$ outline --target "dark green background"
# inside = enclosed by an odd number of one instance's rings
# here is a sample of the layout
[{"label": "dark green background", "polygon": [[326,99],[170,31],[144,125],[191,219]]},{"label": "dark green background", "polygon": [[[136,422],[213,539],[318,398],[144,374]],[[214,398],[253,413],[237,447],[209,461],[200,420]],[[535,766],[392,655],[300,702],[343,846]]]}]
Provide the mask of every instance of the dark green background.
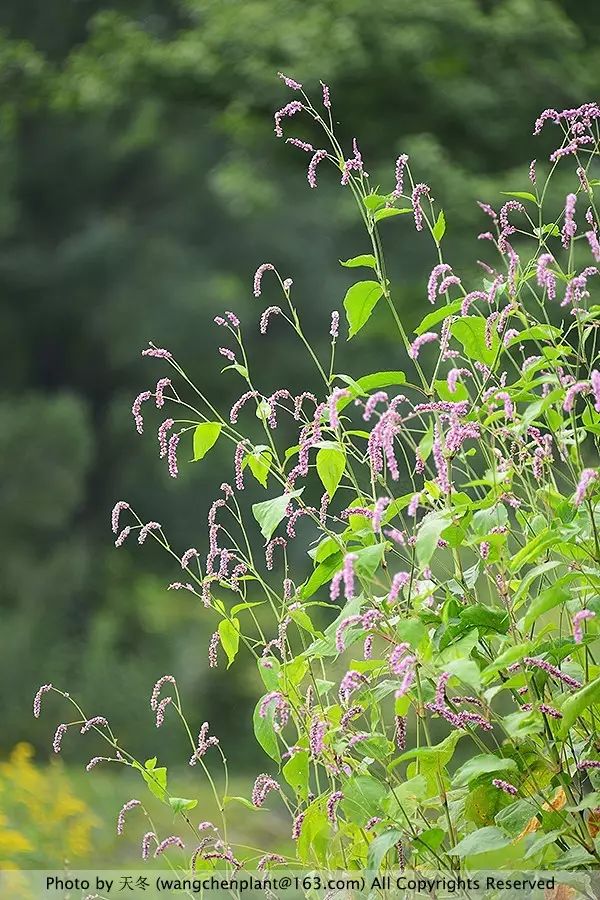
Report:
[{"label": "dark green background", "polygon": [[[0,406],[0,497],[2,541],[0,669],[1,751],[25,737],[46,752],[55,723],[64,716],[54,700],[43,725],[31,719],[31,697],[38,684],[49,679],[81,698],[90,713],[106,713],[132,750],[177,751],[175,728],[156,733],[147,701],[154,680],[166,671],[178,675],[193,722],[210,719],[235,761],[254,764],[259,752],[251,738],[239,740],[259,685],[242,658],[227,675],[207,670],[206,645],[215,622],[189,595],[164,590],[179,574],[155,545],[114,550],[108,518],[114,501],[125,496],[145,518],[163,522],[175,547],[205,546],[206,512],[223,478],[233,479],[224,442],[202,464],[186,467],[174,483],[157,454],[152,416],[142,439],[135,432],[129,409],[134,396],[166,372],[159,363],[139,357],[148,339],[171,349],[210,396],[218,391],[224,408],[242,390],[235,376],[219,376],[223,333],[210,322],[224,308],[235,309],[245,322],[263,387],[317,388],[302,352],[278,322],[265,340],[257,333],[261,302],[277,302],[273,289],[256,301],[250,288],[255,267],[267,258],[292,277],[308,334],[322,348],[326,343],[330,310],[338,307],[353,276],[336,261],[368,250],[351,201],[331,172],[321,171],[318,191],[307,188],[304,154],[273,138],[271,112],[290,98],[275,73],[281,68],[318,92],[319,77],[330,84],[341,138],[357,137],[373,181],[392,188],[395,157],[407,151],[418,179],[428,181],[447,214],[446,256],[464,273],[485,250],[474,236],[489,225],[473,201],[502,202],[498,190],[526,190],[529,159],[549,156],[551,136],[531,137],[533,120],[544,107],[577,105],[598,96],[600,5],[539,0],[208,0],[114,3],[79,0],[5,0],[0,10],[0,323],[3,367]],[[396,298],[409,329],[425,307],[424,282],[432,262],[431,247],[402,216],[383,225]],[[399,366],[399,349],[382,311],[340,355],[338,370],[357,375]],[[83,760],[89,751],[75,740],[65,740],[65,753]],[[304,124],[294,121],[285,130],[312,139]]]}]

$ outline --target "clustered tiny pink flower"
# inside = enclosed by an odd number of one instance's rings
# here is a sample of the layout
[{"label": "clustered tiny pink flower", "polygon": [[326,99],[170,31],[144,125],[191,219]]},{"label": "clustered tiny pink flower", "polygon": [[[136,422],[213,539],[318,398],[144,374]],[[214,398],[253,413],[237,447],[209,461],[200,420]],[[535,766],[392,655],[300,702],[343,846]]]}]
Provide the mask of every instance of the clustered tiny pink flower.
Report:
[{"label": "clustered tiny pink flower", "polygon": [[339,312],[334,310],[331,315],[331,319],[330,334],[334,340],[338,338],[339,332]]},{"label": "clustered tiny pink flower", "polygon": [[164,405],[165,400],[164,396],[164,392],[168,387],[172,387],[171,379],[165,377],[160,379],[157,383],[155,389],[155,402],[156,408],[161,409]]},{"label": "clustered tiny pink flower", "polygon": [[330,89],[328,85],[322,82],[320,82],[322,89],[322,96],[323,106],[328,109],[332,108],[331,107],[330,93]]},{"label": "clustered tiny pink flower", "polygon": [[108,727],[108,722],[106,718],[102,716],[95,716],[85,721],[80,729],[80,733],[83,734],[87,733],[93,727]]},{"label": "clustered tiny pink flower", "polygon": [[309,730],[309,747],[312,759],[315,759],[321,755],[324,749],[324,738],[328,727],[327,722],[323,721],[317,717],[313,717]]},{"label": "clustered tiny pink flower", "polygon": [[185,844],[179,836],[172,835],[166,838],[159,843],[155,850],[154,855],[155,859],[170,847],[175,846],[181,849],[185,849]]},{"label": "clustered tiny pink flower", "polygon": [[142,356],[146,356],[155,358],[166,359],[172,359],[172,354],[167,349],[161,348],[149,347],[149,348],[142,350]]},{"label": "clustered tiny pink flower", "polygon": [[430,195],[430,190],[429,186],[423,183],[417,183],[413,190],[411,200],[413,208],[416,231],[421,231],[423,228],[423,214],[421,206],[421,198],[425,195]]},{"label": "clustered tiny pink flower", "polygon": [[530,164],[529,169],[529,179],[535,187],[536,181],[536,159],[533,159]]},{"label": "clustered tiny pink flower", "polygon": [[265,773],[262,773],[256,778],[252,793],[252,803],[255,807],[260,808],[263,806],[267,795],[270,791],[281,791],[280,785],[272,777]]},{"label": "clustered tiny pink flower", "polygon": [[153,711],[157,709],[162,688],[165,683],[171,683],[176,688],[176,679],[171,675],[165,675],[158,679],[154,686],[150,700],[150,706]]},{"label": "clustered tiny pink flower", "polygon": [[172,697],[168,696],[160,701],[157,706],[156,711],[156,720],[155,722],[156,728],[160,728],[164,722],[164,719],[166,708],[172,701]]},{"label": "clustered tiny pink flower", "polygon": [[293,840],[298,840],[300,836],[303,822],[305,818],[306,813],[302,812],[294,818],[292,829],[291,836]]},{"label": "clustered tiny pink flower", "polygon": [[400,591],[410,583],[410,574],[405,571],[400,571],[402,572],[395,573],[392,580],[392,584],[388,596],[389,602],[393,603],[397,602]]},{"label": "clustered tiny pink flower", "polygon": [[564,248],[567,249],[576,233],[577,228],[574,217],[577,196],[572,193],[567,194],[564,215],[564,223],[562,231],[562,243]]},{"label": "clustered tiny pink flower", "polygon": [[580,644],[583,640],[583,633],[582,622],[595,618],[596,614],[592,610],[586,609],[582,609],[574,614],[572,618],[573,634],[574,642]]},{"label": "clustered tiny pink flower", "polygon": [[246,402],[251,399],[255,399],[259,396],[257,391],[248,391],[239,398],[230,410],[230,420],[231,424],[236,424],[238,419],[239,413]]},{"label": "clustered tiny pink flower", "polygon": [[204,756],[210,747],[219,745],[219,741],[217,737],[213,736],[208,736],[209,726],[209,722],[204,722],[201,727],[197,740],[197,746],[189,761],[189,766],[195,766],[198,760]]},{"label": "clustered tiny pink flower", "polygon": [[245,440],[241,440],[236,446],[234,457],[234,464],[235,484],[238,491],[244,491],[243,468],[243,463],[244,457],[247,453],[247,449]]},{"label": "clustered tiny pink flower", "polygon": [[134,400],[131,411],[135,421],[136,429],[139,434],[143,434],[143,418],[140,411],[142,404],[148,400],[152,395],[150,391],[143,391]]},{"label": "clustered tiny pink flower", "polygon": [[410,346],[408,350],[409,355],[414,361],[418,358],[421,348],[428,343],[438,340],[438,334],[431,332],[426,332],[416,338]]},{"label": "clustered tiny pink flower", "polygon": [[275,128],[274,130],[277,137],[279,138],[283,137],[283,131],[281,125],[281,120],[286,117],[292,117],[303,109],[303,105],[300,101],[294,100],[284,106],[274,114]]},{"label": "clustered tiny pink flower", "polygon": [[345,186],[349,183],[351,172],[355,171],[361,174],[367,175],[363,168],[363,160],[357,144],[356,138],[353,138],[353,157],[347,160],[345,160],[341,179],[341,184]]},{"label": "clustered tiny pink flower", "polygon": [[138,542],[140,545],[144,543],[149,533],[153,531],[161,530],[161,525],[157,522],[152,521],[145,524],[140,530],[138,537]]},{"label": "clustered tiny pink flower", "polygon": [[131,799],[125,803],[118,814],[116,832],[117,830],[117,835],[122,835],[124,827],[125,821],[125,814],[129,811],[137,806],[141,806],[141,802],[136,799]]},{"label": "clustered tiny pink flower", "polygon": [[169,475],[175,479],[178,475],[177,448],[180,438],[180,433],[173,433],[168,441],[167,456]]},{"label": "clustered tiny pink flower", "polygon": [[210,640],[208,650],[208,659],[210,668],[216,668],[218,664],[217,650],[220,642],[220,637],[219,632],[214,632]]},{"label": "clustered tiny pink flower", "polygon": [[544,671],[548,674],[575,690],[579,689],[583,686],[578,680],[564,673],[557,667],[540,658],[530,657],[525,657],[522,662],[529,667],[537,668]]},{"label": "clustered tiny pink flower", "polygon": [[314,153],[314,147],[310,143],[306,142],[294,137],[286,138],[286,142],[306,152]]},{"label": "clustered tiny pink flower", "polygon": [[154,832],[149,831],[145,834],[142,839],[141,846],[141,851],[142,859],[146,860],[149,858],[150,846],[151,841],[154,840],[158,845],[158,839]]},{"label": "clustered tiny pink flower", "polygon": [[35,718],[39,718],[41,711],[41,706],[42,698],[43,694],[52,690],[54,686],[50,683],[41,685],[36,694],[34,698],[33,705],[33,714]]},{"label": "clustered tiny pink flower", "polygon": [[318,149],[314,154],[309,163],[307,171],[307,178],[310,188],[314,190],[317,186],[316,169],[320,162],[328,157],[327,151],[323,149]]},{"label": "clustered tiny pink flower", "polygon": [[262,314],[260,321],[260,333],[264,335],[267,331],[270,317],[274,315],[281,315],[282,311],[280,307],[276,306],[271,306],[266,308]]},{"label": "clustered tiny pink flower", "polygon": [[493,779],[492,782],[493,786],[507,794],[511,795],[515,795],[518,793],[518,789],[513,785],[501,779]]},{"label": "clustered tiny pink flower", "polygon": [[219,347],[219,353],[225,358],[229,361],[233,363],[236,361],[235,353],[229,349],[224,347]]},{"label": "clustered tiny pink flower", "polygon": [[253,290],[254,296],[257,297],[261,296],[262,279],[266,271],[275,271],[275,267],[270,263],[266,262],[259,266],[254,275]]},{"label": "clustered tiny pink flower", "polygon": [[407,154],[402,154],[396,159],[395,170],[395,176],[396,184],[391,196],[392,201],[400,198],[403,194],[404,170],[409,158]]},{"label": "clustered tiny pink flower", "polygon": [[159,426],[158,433],[158,438],[160,453],[160,458],[164,458],[167,454],[168,450],[168,440],[167,436],[168,432],[172,427],[175,424],[173,418],[168,418]]},{"label": "clustered tiny pink flower", "polygon": [[279,78],[283,80],[283,81],[287,87],[293,90],[302,90],[302,84],[287,76],[284,73],[280,72],[278,74]]},{"label": "clustered tiny pink flower", "polygon": [[574,499],[575,506],[580,506],[583,502],[587,495],[589,486],[598,479],[598,474],[596,470],[590,468],[586,468],[582,472],[575,492]]},{"label": "clustered tiny pink flower", "polygon": [[63,723],[58,725],[53,740],[53,749],[54,753],[58,754],[61,749],[62,740],[69,726]]},{"label": "clustered tiny pink flower", "polygon": [[337,805],[343,798],[343,793],[340,791],[336,791],[331,793],[327,801],[326,807],[328,820],[333,824],[337,821],[336,810]]}]

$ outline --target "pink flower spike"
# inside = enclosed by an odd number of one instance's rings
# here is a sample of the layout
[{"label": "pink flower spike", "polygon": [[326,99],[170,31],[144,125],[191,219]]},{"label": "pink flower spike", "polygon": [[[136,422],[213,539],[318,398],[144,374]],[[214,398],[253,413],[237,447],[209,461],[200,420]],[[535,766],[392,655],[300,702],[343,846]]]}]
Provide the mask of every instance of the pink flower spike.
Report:
[{"label": "pink flower spike", "polygon": [[165,359],[172,359],[172,354],[167,349],[161,348],[150,347],[141,351],[141,355],[154,358]]},{"label": "pink flower spike", "polygon": [[302,90],[302,84],[287,76],[283,72],[278,72],[279,78],[283,80],[284,84],[289,88],[293,90]]},{"label": "pink flower spike", "polygon": [[43,694],[52,690],[53,686],[51,683],[40,686],[34,698],[33,705],[33,714],[35,718],[39,718],[41,711],[41,703]]},{"label": "pink flower spike", "polygon": [[322,96],[323,106],[328,109],[332,108],[331,107],[330,93],[330,89],[328,85],[320,81],[322,88]]},{"label": "pink flower spike", "polygon": [[275,271],[275,267],[270,263],[262,263],[256,271],[254,276],[253,287],[253,292],[255,297],[259,297],[261,295],[262,277],[266,271]]},{"label": "pink flower spike", "polygon": [[423,228],[423,214],[421,206],[421,197],[431,194],[429,186],[423,183],[418,183],[413,190],[411,199],[413,208],[416,231],[421,231]]},{"label": "pink flower spike", "polygon": [[438,334],[431,332],[427,332],[417,337],[413,342],[408,351],[409,356],[414,360],[418,358],[421,348],[428,343],[438,340]]},{"label": "pink flower spike", "polygon": [[117,534],[119,530],[119,521],[120,513],[125,510],[130,508],[129,504],[124,501],[118,501],[113,508],[111,515],[111,525],[113,533]]},{"label": "pink flower spike", "polygon": [[327,157],[327,150],[319,149],[314,154],[310,161],[307,171],[307,179],[310,187],[314,190],[317,186],[316,169],[321,161]]},{"label": "pink flower spike", "polygon": [[141,806],[141,802],[136,799],[131,799],[123,805],[118,815],[117,822],[117,835],[122,835],[124,827],[125,819],[125,814],[129,811],[137,806]]},{"label": "pink flower spike", "polygon": [[583,609],[574,614],[572,618],[573,632],[574,642],[580,644],[583,640],[583,633],[582,622],[588,620],[595,619],[596,613],[588,609]]},{"label": "pink flower spike", "polygon": [[260,333],[264,335],[267,331],[270,317],[273,315],[281,315],[282,311],[280,307],[276,306],[271,306],[266,308],[262,314],[260,321]]},{"label": "pink flower spike", "polygon": [[286,117],[292,117],[303,109],[303,105],[300,101],[294,100],[284,106],[274,114],[275,127],[274,130],[277,137],[279,138],[283,137],[283,131],[281,125],[281,120]]},{"label": "pink flower spike", "polygon": [[395,174],[396,184],[391,196],[393,200],[399,199],[403,194],[404,170],[409,158],[407,154],[402,154],[396,159]]}]

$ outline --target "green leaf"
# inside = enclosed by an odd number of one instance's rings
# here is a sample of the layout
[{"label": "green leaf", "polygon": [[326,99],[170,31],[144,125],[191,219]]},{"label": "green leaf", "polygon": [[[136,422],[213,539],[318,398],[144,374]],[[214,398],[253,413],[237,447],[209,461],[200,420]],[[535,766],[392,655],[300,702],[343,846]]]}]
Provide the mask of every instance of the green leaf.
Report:
[{"label": "green leaf", "polygon": [[355,284],[348,290],[343,301],[349,327],[349,339],[356,335],[369,319],[378,301],[384,292],[380,283],[376,281],[363,281]]},{"label": "green leaf", "polygon": [[465,353],[469,358],[482,362],[489,366],[493,364],[496,358],[500,341],[495,329],[492,329],[492,346],[490,350],[486,345],[485,338],[486,322],[485,318],[476,316],[463,316],[452,324],[451,332],[462,345]]},{"label": "green leaf", "polygon": [[513,557],[510,564],[510,568],[512,572],[517,572],[524,564],[533,562],[537,559],[556,543],[560,542],[561,538],[556,529],[552,528],[544,528],[541,532],[534,537],[519,551]]},{"label": "green leaf", "polygon": [[203,458],[206,454],[215,444],[221,432],[222,428],[221,423],[215,422],[206,422],[196,426],[193,437],[193,460],[197,461]]},{"label": "green leaf", "polygon": [[347,260],[345,261],[340,260],[340,264],[345,267],[351,268],[364,266],[376,269],[376,258],[371,254],[363,254]]},{"label": "green leaf", "polygon": [[404,838],[404,833],[395,829],[388,829],[374,839],[369,846],[367,858],[367,870],[374,872],[379,872],[383,860],[387,852],[391,849],[395,847],[398,842]]},{"label": "green leaf", "polygon": [[345,470],[346,460],[345,452],[337,447],[332,448],[322,448],[318,450],[316,458],[316,464],[317,472],[321,481],[331,501],[335,493]]},{"label": "green leaf", "polygon": [[139,771],[152,794],[163,802],[166,802],[167,776],[167,767],[156,767],[157,758],[155,757],[146,761],[144,768],[137,762],[133,762],[132,766]]},{"label": "green leaf", "polygon": [[600,701],[600,676],[567,698],[567,699],[562,705],[561,710],[563,717],[561,721],[558,736],[564,739],[568,734],[569,730],[581,714],[590,706],[595,704]]},{"label": "green leaf", "polygon": [[306,801],[309,790],[309,755],[307,750],[303,750],[295,752],[282,768],[282,773],[286,781],[300,799]]},{"label": "green leaf", "polygon": [[388,200],[388,196],[375,193],[371,193],[364,197],[363,200],[364,205],[368,211],[372,212],[384,206]]},{"label": "green leaf", "polygon": [[449,855],[457,856],[461,858],[477,854],[500,849],[507,846],[511,841],[511,837],[496,827],[490,826],[478,830],[470,834],[458,843],[455,847],[448,851]]},{"label": "green leaf", "polygon": [[441,242],[446,230],[446,222],[444,212],[443,210],[440,210],[436,221],[434,226],[432,230],[432,235],[437,244]]},{"label": "green leaf", "polygon": [[409,213],[413,210],[409,208],[402,208],[386,207],[375,212],[374,217],[374,221],[377,222],[381,220],[399,215]]},{"label": "green leaf", "polygon": [[570,598],[571,594],[560,584],[556,583],[541,593],[532,603],[525,617],[524,624],[525,631],[528,631],[536,622],[540,616],[559,605],[567,602]]},{"label": "green leaf", "polygon": [[444,529],[451,524],[451,515],[446,512],[442,512],[434,511],[427,514],[422,521],[417,534],[416,549],[418,561],[421,566],[426,566],[430,561],[437,546],[437,543]]},{"label": "green leaf", "polygon": [[244,463],[248,465],[254,477],[263,487],[267,488],[267,482],[272,460],[272,454],[270,449],[266,447],[256,447],[253,452],[248,454],[244,459]]},{"label": "green leaf", "polygon": [[381,801],[388,791],[385,785],[370,775],[357,775],[348,779],[344,786],[342,806],[346,819],[359,825],[364,825],[373,816],[379,813]]},{"label": "green leaf", "polygon": [[223,797],[223,804],[226,805],[233,802],[238,803],[243,806],[250,810],[257,811],[258,808],[253,805],[247,798],[240,796],[227,796],[227,795]]},{"label": "green leaf", "polygon": [[448,663],[444,666],[444,670],[460,680],[465,684],[469,685],[478,691],[481,685],[481,680],[479,668],[476,662],[470,659],[456,659]]},{"label": "green leaf", "polygon": [[504,195],[521,199],[525,199],[533,202],[537,205],[538,202],[536,197],[530,192],[523,192],[519,191],[511,192],[501,191],[503,192],[499,192]]},{"label": "green leaf", "polygon": [[301,495],[303,488],[302,489],[287,493],[273,499],[253,504],[252,509],[253,516],[258,523],[264,538],[269,541],[277,527],[283,519],[290,500]]},{"label": "green leaf", "polygon": [[354,385],[350,385],[351,396],[342,398],[338,403],[338,411],[342,410],[358,396],[364,396],[369,392],[390,386],[398,386],[406,383],[406,376],[404,372],[400,371],[382,371],[375,373],[363,376],[355,381]]},{"label": "green leaf", "polygon": [[459,299],[437,309],[425,316],[419,325],[414,331],[415,335],[420,335],[430,330],[435,325],[457,312],[462,306],[463,300]]},{"label": "green leaf", "polygon": [[175,814],[183,811],[190,810],[196,807],[198,803],[198,800],[173,797],[169,797],[168,801]]},{"label": "green leaf", "polygon": [[237,618],[230,619],[222,619],[218,626],[218,630],[221,644],[227,656],[228,660],[227,669],[231,666],[239,649],[240,633],[240,624]]},{"label": "green leaf", "polygon": [[306,600],[313,596],[316,591],[331,578],[334,573],[340,568],[342,557],[342,553],[338,551],[321,562],[315,569],[305,584],[300,588],[299,595],[301,600]]},{"label": "green leaf", "polygon": [[463,786],[480,775],[510,770],[517,771],[518,769],[517,763],[512,759],[498,757],[492,754],[481,754],[470,759],[459,768],[454,774],[452,778],[452,785],[458,787]]},{"label": "green leaf", "polygon": [[374,545],[362,548],[355,552],[356,559],[354,565],[355,572],[360,576],[367,578],[371,578],[375,573],[381,564],[385,550],[385,543],[380,543]]},{"label": "green leaf", "polygon": [[254,733],[259,744],[267,754],[278,763],[281,761],[281,757],[277,735],[274,728],[275,703],[270,703],[267,708],[266,714],[263,718],[259,713],[264,697],[258,701],[254,711],[253,718]]}]

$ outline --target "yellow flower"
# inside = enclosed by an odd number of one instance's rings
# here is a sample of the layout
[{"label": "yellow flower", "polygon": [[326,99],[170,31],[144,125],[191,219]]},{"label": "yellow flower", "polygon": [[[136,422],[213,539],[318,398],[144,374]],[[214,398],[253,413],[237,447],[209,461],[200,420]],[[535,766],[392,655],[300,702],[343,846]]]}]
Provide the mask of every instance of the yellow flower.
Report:
[{"label": "yellow flower", "polygon": [[33,747],[21,742],[13,750],[8,760],[0,763],[0,793],[2,812],[0,816],[0,867],[13,869],[45,866],[54,867],[66,858],[73,860],[88,854],[91,849],[91,833],[97,821],[84,801],[75,794],[67,774],[60,762],[43,767],[35,765]]}]

